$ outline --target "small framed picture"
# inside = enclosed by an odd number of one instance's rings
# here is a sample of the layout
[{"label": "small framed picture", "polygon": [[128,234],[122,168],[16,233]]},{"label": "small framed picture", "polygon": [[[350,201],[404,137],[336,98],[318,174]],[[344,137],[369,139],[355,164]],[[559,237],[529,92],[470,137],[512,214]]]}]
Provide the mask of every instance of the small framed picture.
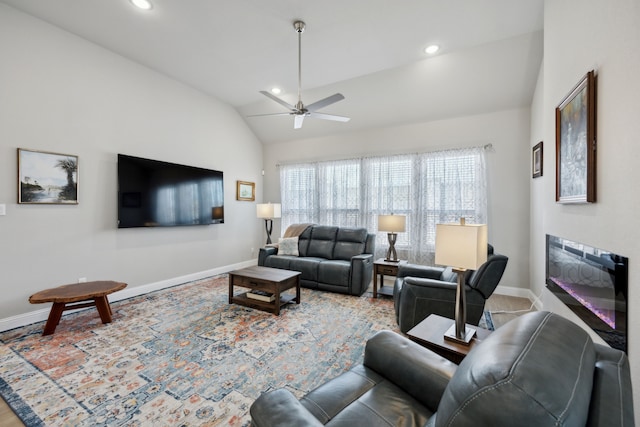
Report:
[{"label": "small framed picture", "polygon": [[78,156],[22,149],[18,149],[18,204],[78,204]]},{"label": "small framed picture", "polygon": [[543,142],[541,141],[533,147],[532,152],[532,178],[537,178],[543,176]]},{"label": "small framed picture", "polygon": [[241,181],[237,181],[237,195],[236,199],[240,201],[255,201],[255,183],[251,182]]}]

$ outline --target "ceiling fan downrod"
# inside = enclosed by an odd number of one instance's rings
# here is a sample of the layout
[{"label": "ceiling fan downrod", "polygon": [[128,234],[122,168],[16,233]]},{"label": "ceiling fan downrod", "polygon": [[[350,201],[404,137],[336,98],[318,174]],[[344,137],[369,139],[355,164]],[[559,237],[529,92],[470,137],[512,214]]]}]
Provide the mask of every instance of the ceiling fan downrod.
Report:
[{"label": "ceiling fan downrod", "polygon": [[303,21],[295,21],[293,25],[295,30],[298,34],[298,102],[295,107],[299,110],[303,110],[304,106],[301,100],[301,35],[304,31],[306,26]]}]

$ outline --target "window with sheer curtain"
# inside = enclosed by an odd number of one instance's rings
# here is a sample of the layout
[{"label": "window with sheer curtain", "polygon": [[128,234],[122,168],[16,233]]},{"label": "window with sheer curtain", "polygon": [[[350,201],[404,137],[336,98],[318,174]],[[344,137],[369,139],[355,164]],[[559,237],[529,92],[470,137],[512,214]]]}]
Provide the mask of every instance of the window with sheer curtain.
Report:
[{"label": "window with sheer curtain", "polygon": [[282,230],[295,223],[313,223],[327,225],[362,227],[378,234],[376,242],[376,257],[383,257],[388,247],[387,233],[377,231],[377,215],[392,213],[406,216],[406,233],[399,233],[395,246],[401,259],[408,259],[411,263],[433,264],[435,241],[435,224],[457,222],[462,216],[470,223],[487,223],[487,188],[484,148],[473,148],[435,152],[284,165],[280,166],[282,221]]}]

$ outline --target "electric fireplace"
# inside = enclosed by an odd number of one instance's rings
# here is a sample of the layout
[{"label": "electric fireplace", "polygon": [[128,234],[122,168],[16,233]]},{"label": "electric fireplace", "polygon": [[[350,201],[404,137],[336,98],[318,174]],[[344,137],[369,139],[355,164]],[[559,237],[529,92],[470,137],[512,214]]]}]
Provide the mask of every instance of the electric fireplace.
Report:
[{"label": "electric fireplace", "polygon": [[546,287],[553,293],[613,348],[627,351],[627,301],[628,279],[628,258],[600,249],[551,235],[546,235]]}]

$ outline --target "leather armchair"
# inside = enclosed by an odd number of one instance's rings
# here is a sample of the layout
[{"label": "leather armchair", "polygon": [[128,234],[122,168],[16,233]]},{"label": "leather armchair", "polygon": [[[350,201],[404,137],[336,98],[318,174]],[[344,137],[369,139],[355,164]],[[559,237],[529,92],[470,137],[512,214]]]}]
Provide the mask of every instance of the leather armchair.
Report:
[{"label": "leather armchair", "polygon": [[[405,333],[431,314],[435,314],[450,318],[455,318],[455,303],[457,283],[457,274],[453,272],[451,268],[444,268],[406,264],[399,266],[394,287],[394,303],[397,321],[400,327],[401,331]],[[467,323],[478,325],[484,311],[485,302],[495,290],[505,270],[508,260],[504,255],[495,254],[492,246],[488,244],[488,254],[487,261],[476,271],[468,270],[465,276],[465,281],[467,316]]]},{"label": "leather armchair", "polygon": [[285,388],[262,394],[250,407],[253,427],[323,426],[345,427],[396,426],[414,427],[477,426],[508,427],[583,426],[634,426],[634,415],[629,361],[624,352],[593,343],[586,331],[563,317],[547,312],[533,312],[515,319],[501,327],[473,349],[459,366],[452,363],[398,334],[388,331],[380,331],[366,343],[364,363],[325,383],[298,400]]}]

